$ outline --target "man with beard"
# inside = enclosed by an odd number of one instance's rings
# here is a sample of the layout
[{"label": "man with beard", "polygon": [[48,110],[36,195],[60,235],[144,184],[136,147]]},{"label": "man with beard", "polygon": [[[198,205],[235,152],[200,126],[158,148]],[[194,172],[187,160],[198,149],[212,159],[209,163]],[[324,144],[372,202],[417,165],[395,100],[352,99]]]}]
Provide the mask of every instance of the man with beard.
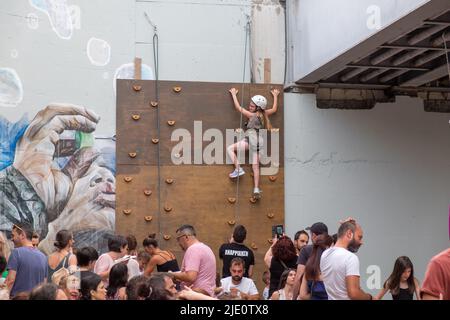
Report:
[{"label": "man with beard", "polygon": [[237,257],[232,259],[230,268],[230,272],[231,276],[221,279],[222,292],[228,294],[232,297],[239,297],[244,300],[259,300],[259,294],[257,289],[252,279],[243,276],[245,268],[245,263],[243,259]]},{"label": "man with beard", "polygon": [[352,220],[342,223],[338,231],[338,238],[335,246],[324,251],[321,257],[320,264],[321,273],[328,296],[329,300],[371,300],[372,296],[361,289],[360,284],[359,259],[354,253],[357,252],[362,243],[363,233],[361,226]]},{"label": "man with beard", "polygon": [[308,245],[309,239],[309,234],[304,230],[299,230],[301,231],[297,231],[294,236],[294,245],[298,256],[299,255],[300,255],[301,250],[306,246]]}]

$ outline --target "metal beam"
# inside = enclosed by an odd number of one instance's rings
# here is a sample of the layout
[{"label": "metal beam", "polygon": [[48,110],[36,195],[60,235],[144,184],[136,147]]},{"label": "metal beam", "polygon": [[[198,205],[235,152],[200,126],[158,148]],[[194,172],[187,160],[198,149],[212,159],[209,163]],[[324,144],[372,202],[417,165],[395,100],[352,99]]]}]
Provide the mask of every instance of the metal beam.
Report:
[{"label": "metal beam", "polygon": [[391,70],[389,69],[396,70],[408,70],[423,71],[427,71],[431,70],[427,68],[415,67],[407,67],[388,65],[368,65],[354,64],[350,64],[345,67],[358,68],[365,68],[382,69]]},{"label": "metal beam", "polygon": [[[400,48],[406,50],[428,50],[441,51],[445,51],[445,48],[441,47],[422,46],[417,46],[399,45],[383,45],[379,47],[382,48]],[[449,49],[446,51],[450,51],[450,49]]]},{"label": "metal beam", "polygon": [[434,69],[430,71],[413,78],[400,84],[400,86],[413,87],[418,87],[427,83],[443,77],[447,75],[448,75],[448,71],[447,64],[445,64],[441,66]]},{"label": "metal beam", "polygon": [[313,83],[328,78],[344,69],[346,64],[356,61],[362,57],[368,56],[376,48],[417,28],[423,25],[423,21],[442,14],[450,9],[450,1],[446,0],[433,0],[428,2],[401,18],[381,30],[338,56],[334,59],[325,64],[296,81],[296,83]]},{"label": "metal beam", "polygon": [[[371,84],[351,83],[335,83],[323,82],[319,82],[319,87],[322,88],[332,88],[353,89],[374,89],[381,90],[386,89],[390,87],[389,85]],[[298,86],[302,86],[301,84]]]},{"label": "metal beam", "polygon": [[394,86],[390,89],[393,91],[404,92],[412,91],[413,92],[450,92],[450,87],[407,87]]},{"label": "metal beam", "polygon": [[426,20],[425,19],[424,24],[437,25],[443,25],[450,26],[450,22],[446,21],[436,21]]}]

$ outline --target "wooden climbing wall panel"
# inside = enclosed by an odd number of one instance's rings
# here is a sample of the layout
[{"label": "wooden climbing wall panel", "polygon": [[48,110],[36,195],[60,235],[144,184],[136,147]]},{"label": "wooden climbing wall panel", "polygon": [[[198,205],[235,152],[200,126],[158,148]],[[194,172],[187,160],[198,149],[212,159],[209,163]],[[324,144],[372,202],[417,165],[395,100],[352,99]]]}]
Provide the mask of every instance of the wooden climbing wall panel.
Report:
[{"label": "wooden climbing wall panel", "polygon": [[[242,165],[247,174],[240,177],[238,197],[236,180],[232,180],[227,176],[233,169],[232,165],[226,163],[225,130],[240,128],[240,114],[234,110],[229,90],[232,86],[239,89],[239,101],[244,91],[244,107],[248,105],[250,97],[256,94],[265,95],[271,107],[273,100],[270,89],[276,88],[282,91],[282,86],[265,84],[247,84],[242,88],[243,84],[159,81],[159,98],[156,102],[155,82],[146,80],[119,80],[117,86],[117,168],[116,231],[120,234],[134,234],[140,243],[150,233],[156,233],[161,248],[173,251],[181,264],[183,253],[175,240],[175,230],[182,224],[192,224],[197,230],[198,238],[212,248],[217,258],[217,270],[221,272],[222,264],[218,257],[218,250],[221,244],[228,241],[236,224],[244,224],[247,229],[246,245],[253,248],[256,260],[254,280],[259,289],[263,288],[261,277],[264,269],[263,257],[270,244],[272,225],[284,224],[284,185],[283,96],[279,94],[279,110],[270,119],[274,128],[279,130],[279,147],[278,172],[271,176],[262,174],[259,187],[263,190],[263,198],[253,204],[250,200],[253,187],[251,164]],[[204,150],[212,142],[203,140],[202,136],[207,129],[217,129],[223,133],[223,164],[207,164],[203,161],[194,165],[194,148]],[[172,148],[180,141],[170,141],[173,130],[185,128],[191,135],[191,163],[174,165],[171,158]],[[201,130],[194,133],[194,121],[201,121]],[[158,145],[160,149],[160,180],[158,184]],[[160,136],[157,129],[158,118],[156,113],[159,108]],[[180,87],[181,91],[175,92],[173,87]],[[269,147],[269,157],[272,151]]]}]

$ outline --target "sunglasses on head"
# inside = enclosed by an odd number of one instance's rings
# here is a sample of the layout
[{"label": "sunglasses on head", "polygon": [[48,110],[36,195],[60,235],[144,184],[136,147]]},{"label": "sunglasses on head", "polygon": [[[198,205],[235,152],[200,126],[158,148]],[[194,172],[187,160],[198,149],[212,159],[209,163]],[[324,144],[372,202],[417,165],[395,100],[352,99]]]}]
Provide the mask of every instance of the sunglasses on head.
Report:
[{"label": "sunglasses on head", "polygon": [[21,232],[25,232],[24,231],[22,228],[15,224],[14,223],[12,229],[17,229],[21,231]]}]

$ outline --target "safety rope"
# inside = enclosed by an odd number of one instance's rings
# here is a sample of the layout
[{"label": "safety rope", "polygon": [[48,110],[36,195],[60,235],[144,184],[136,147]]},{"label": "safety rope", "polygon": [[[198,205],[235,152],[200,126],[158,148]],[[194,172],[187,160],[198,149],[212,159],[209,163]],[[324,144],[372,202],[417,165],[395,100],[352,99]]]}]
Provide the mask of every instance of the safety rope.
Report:
[{"label": "safety rope", "polygon": [[[243,108],[244,98],[245,78],[246,74],[247,58],[247,43],[250,36],[250,18],[251,17],[247,16],[247,22],[245,28],[245,38],[244,53],[243,74],[241,90],[241,108]],[[240,180],[239,169],[236,184],[236,191],[235,220],[239,221],[240,214],[239,189],[239,182]],[[243,115],[240,111],[240,123],[239,128],[242,129],[243,119]],[[236,157],[237,155],[237,161],[239,161],[239,156],[241,152],[237,147]],[[240,138],[242,131],[239,131],[239,138]],[[239,162],[239,168],[242,166]],[[244,154],[245,156],[245,149]]]},{"label": "safety rope", "polygon": [[[153,31],[154,31],[152,44],[153,48],[153,60],[155,72],[155,102],[159,103],[159,40],[157,26],[153,23],[145,11],[144,13],[146,18],[149,24],[153,27]],[[160,143],[157,143],[157,166],[158,196],[158,215],[157,213],[158,221],[158,233],[161,237],[162,235],[161,211],[161,170],[160,147]],[[156,119],[157,133],[157,138],[160,139],[160,108],[158,104],[156,109],[157,115]]]}]

